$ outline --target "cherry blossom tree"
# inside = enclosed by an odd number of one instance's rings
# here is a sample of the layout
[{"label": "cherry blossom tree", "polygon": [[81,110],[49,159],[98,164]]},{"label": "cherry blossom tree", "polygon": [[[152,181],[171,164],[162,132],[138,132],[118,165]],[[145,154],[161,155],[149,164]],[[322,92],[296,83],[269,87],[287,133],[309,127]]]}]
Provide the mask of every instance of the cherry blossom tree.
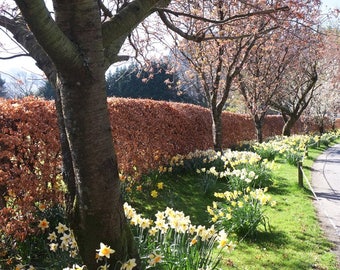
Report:
[{"label": "cherry blossom tree", "polygon": [[[320,87],[320,83],[318,80],[318,76],[320,72],[319,60],[321,59],[321,49],[322,44],[319,39],[319,34],[312,30],[302,38],[302,31],[299,31],[299,35],[296,36],[303,41],[300,46],[295,43],[291,45],[295,51],[294,56],[290,58],[290,62],[286,69],[280,85],[280,89],[278,93],[271,101],[271,106],[281,112],[285,123],[283,129],[282,134],[286,136],[290,136],[292,128],[313,99],[316,89]],[[310,39],[309,43],[303,42]]]},{"label": "cherry blossom tree", "polygon": [[322,57],[319,62],[321,73],[319,77],[321,85],[315,93],[313,100],[311,102],[310,106],[304,114],[307,119],[318,126],[320,133],[323,133],[327,124],[331,124],[333,128],[340,109],[340,68],[339,70],[340,62],[340,36],[339,29],[331,27],[323,30],[322,33],[322,43],[323,41]]},{"label": "cherry blossom tree", "polygon": [[252,50],[251,55],[243,69],[238,76],[238,87],[244,99],[247,108],[253,118],[255,124],[257,139],[260,144],[263,140],[262,128],[264,124],[267,113],[270,108],[270,103],[274,96],[278,92],[285,69],[289,62],[289,54],[287,44],[288,39],[284,38],[283,31],[278,31],[272,35],[262,38]]},{"label": "cherry blossom tree", "polygon": [[[301,3],[291,3],[288,11],[282,2],[269,3],[262,1],[230,1],[229,5],[225,5],[225,1],[217,1],[212,3],[199,4],[193,9],[194,16],[181,23],[177,28],[168,26],[181,37],[187,37],[183,40],[178,40],[178,36],[174,36],[180,46],[176,49],[180,52],[181,60],[189,64],[190,68],[186,73],[189,78],[198,77],[200,86],[205,95],[212,117],[212,131],[214,147],[216,151],[222,151],[222,144],[223,138],[221,116],[222,112],[225,107],[230,92],[237,87],[237,78],[246,65],[258,44],[275,33],[290,26],[291,20],[299,20],[307,22],[306,14],[314,13],[318,8],[317,2],[306,5]],[[181,16],[180,12],[175,12],[173,17],[161,14],[162,20],[167,24],[179,24],[177,16]],[[210,14],[209,20],[203,20],[198,23],[192,19],[196,16],[202,16],[206,14]],[[217,21],[225,21],[225,24],[218,24]],[[243,13],[249,14],[245,17],[239,15]]]}]

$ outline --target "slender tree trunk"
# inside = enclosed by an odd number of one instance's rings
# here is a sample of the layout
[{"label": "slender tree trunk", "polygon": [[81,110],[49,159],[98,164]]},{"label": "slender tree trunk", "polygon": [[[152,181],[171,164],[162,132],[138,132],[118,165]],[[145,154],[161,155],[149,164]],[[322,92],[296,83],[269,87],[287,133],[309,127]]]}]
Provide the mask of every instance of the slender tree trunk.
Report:
[{"label": "slender tree trunk", "polygon": [[255,115],[254,119],[256,131],[257,141],[260,143],[264,142],[263,141],[263,120],[256,115]]},{"label": "slender tree trunk", "polygon": [[284,136],[290,136],[291,134],[291,130],[298,119],[299,118],[296,118],[292,116],[286,116],[285,121],[285,123],[283,127],[282,134]]},{"label": "slender tree trunk", "polygon": [[212,109],[211,111],[212,119],[212,132],[213,138],[214,150],[217,151],[223,152],[223,143],[222,124],[222,114],[216,110]]}]

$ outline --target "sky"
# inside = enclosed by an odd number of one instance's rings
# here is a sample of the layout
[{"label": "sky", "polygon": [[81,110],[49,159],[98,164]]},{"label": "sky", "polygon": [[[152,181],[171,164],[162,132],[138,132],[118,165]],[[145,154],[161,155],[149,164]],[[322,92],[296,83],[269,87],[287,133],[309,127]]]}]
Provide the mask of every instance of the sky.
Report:
[{"label": "sky", "polygon": [[[38,75],[42,75],[42,71],[35,66],[35,62],[32,58],[28,57],[21,57],[8,60],[0,60],[0,76],[6,80],[6,76],[8,79],[8,75],[16,76],[19,73],[33,73]],[[325,11],[331,8],[340,8],[340,0],[322,0],[322,4]],[[0,51],[0,57],[8,56],[18,52],[23,52],[17,48],[13,44],[5,47],[9,48],[10,53],[5,53],[2,51]],[[11,44],[10,40],[3,31],[0,31],[0,43],[7,44]]]}]

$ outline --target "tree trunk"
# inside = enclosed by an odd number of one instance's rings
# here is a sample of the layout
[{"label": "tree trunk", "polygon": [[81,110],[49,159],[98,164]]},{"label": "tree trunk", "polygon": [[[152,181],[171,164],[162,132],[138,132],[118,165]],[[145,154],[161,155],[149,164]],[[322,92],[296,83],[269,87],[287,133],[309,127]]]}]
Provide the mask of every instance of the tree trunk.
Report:
[{"label": "tree trunk", "polygon": [[[90,79],[75,81],[68,78],[78,78],[72,73],[67,78],[63,77],[61,91],[61,102],[67,140],[62,140],[63,148],[69,147],[74,175],[68,172],[67,181],[70,192],[68,203],[69,218],[76,237],[82,259],[90,270],[98,268],[95,258],[95,253],[101,241],[115,250],[110,263],[113,268],[117,262],[132,257],[138,259],[137,251],[134,245],[130,229],[125,219],[120,191],[120,182],[118,174],[117,161],[113,146],[113,142],[110,125],[110,121],[106,101],[104,72],[99,76],[90,75]],[[71,194],[76,186],[75,194]],[[69,162],[69,160],[64,157],[64,161]]]},{"label": "tree trunk", "polygon": [[296,122],[298,118],[297,118],[290,116],[286,116],[285,121],[285,123],[283,127],[282,134],[284,136],[290,136],[291,134],[291,130]]},{"label": "tree trunk", "polygon": [[212,132],[213,140],[214,150],[217,151],[223,152],[223,143],[222,124],[222,114],[216,110],[212,109],[211,111],[212,119]]},{"label": "tree trunk", "polygon": [[263,129],[263,123],[262,119],[258,118],[260,117],[255,116],[254,120],[255,124],[257,140],[260,143],[264,142],[263,141],[263,132],[262,127]]}]

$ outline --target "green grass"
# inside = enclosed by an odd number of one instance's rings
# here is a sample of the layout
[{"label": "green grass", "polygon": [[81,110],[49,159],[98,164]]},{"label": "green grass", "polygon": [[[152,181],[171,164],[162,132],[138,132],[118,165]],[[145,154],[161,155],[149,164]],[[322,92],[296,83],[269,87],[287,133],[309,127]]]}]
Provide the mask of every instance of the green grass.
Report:
[{"label": "green grass", "polygon": [[[313,196],[305,182],[303,188],[298,186],[297,167],[288,164],[285,160],[277,159],[273,170],[274,180],[274,185],[269,189],[269,193],[277,203],[276,207],[267,209],[265,214],[269,219],[272,231],[260,231],[253,239],[243,240],[237,243],[236,249],[231,253],[224,253],[221,265],[221,269],[257,269],[307,269],[332,270],[338,269],[336,258],[331,252],[332,245],[325,237],[320,228],[312,202]],[[159,210],[163,210],[168,206],[181,211],[190,216],[193,224],[210,225],[209,216],[206,211],[206,207],[213,201],[213,191],[225,191],[225,183],[219,182],[212,185],[207,193],[203,191],[201,180],[196,174],[188,172],[175,175],[169,174],[157,179],[148,179],[150,185],[141,192],[136,193],[130,198],[130,202],[138,211],[150,217]],[[309,149],[309,156],[304,161],[304,171],[308,179],[312,179],[310,169],[314,160],[325,148]],[[160,190],[158,198],[152,198],[149,193],[154,189],[157,182],[164,182],[164,189]]]}]

